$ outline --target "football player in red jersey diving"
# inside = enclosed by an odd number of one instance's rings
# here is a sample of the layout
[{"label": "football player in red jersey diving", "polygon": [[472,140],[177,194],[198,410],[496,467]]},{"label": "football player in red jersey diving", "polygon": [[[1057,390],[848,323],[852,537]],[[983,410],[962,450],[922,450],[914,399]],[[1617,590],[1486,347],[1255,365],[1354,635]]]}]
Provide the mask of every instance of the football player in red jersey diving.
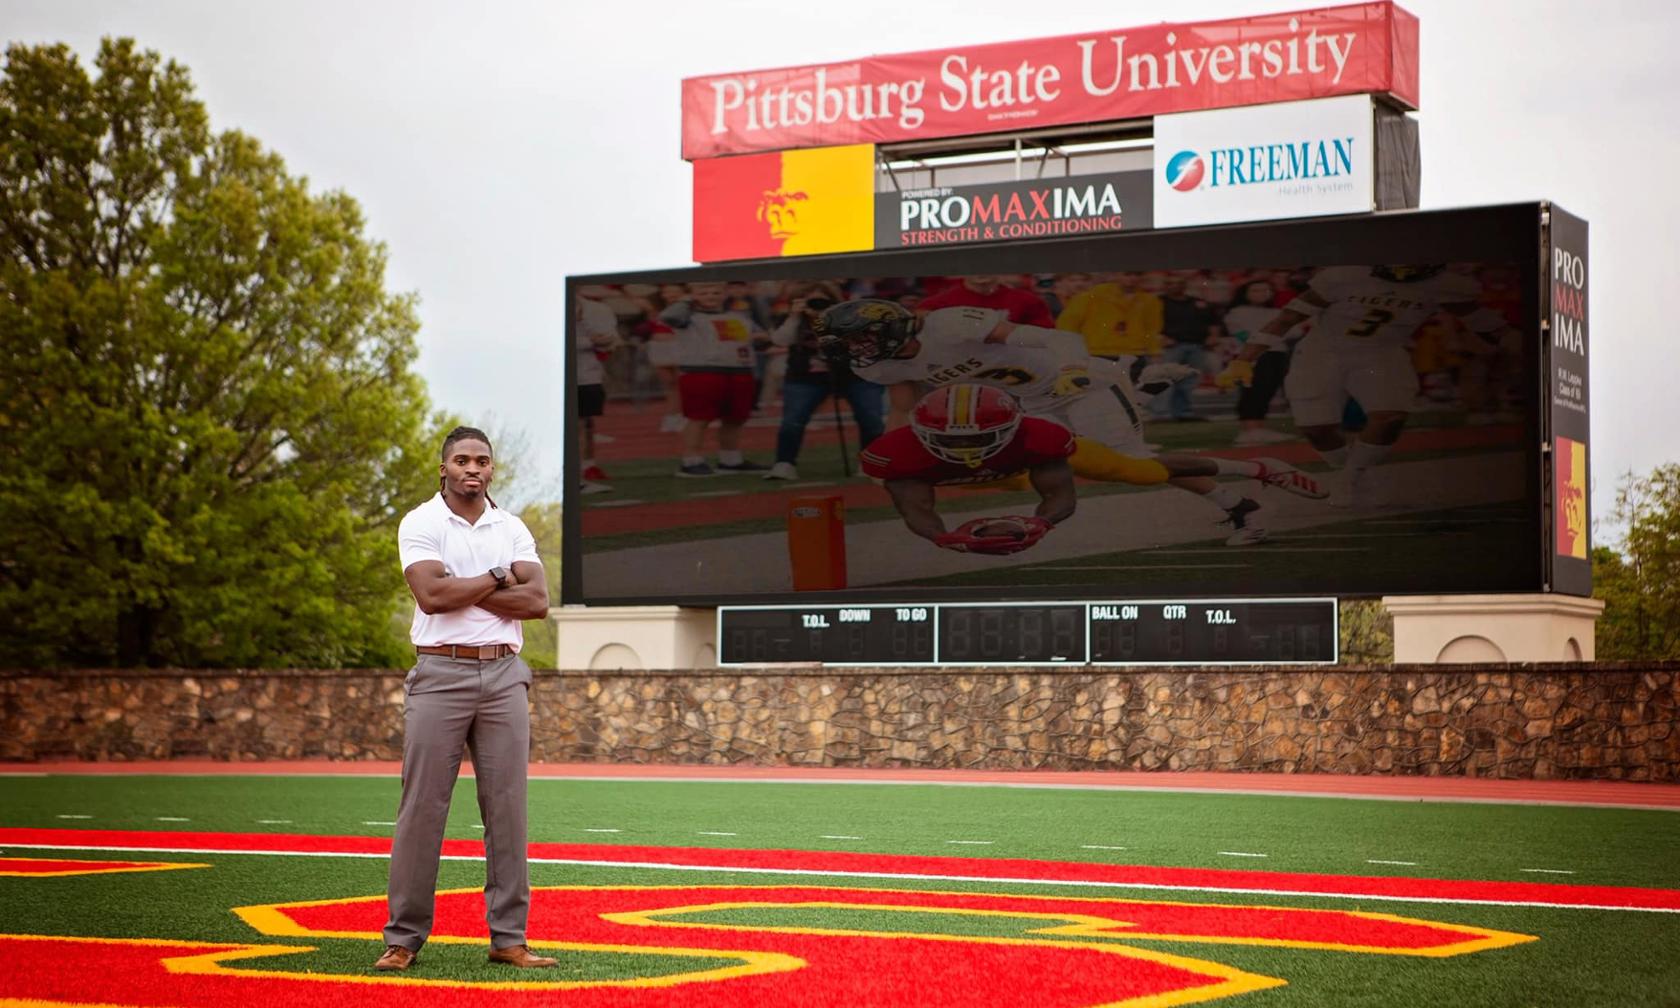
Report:
[{"label": "football player in red jersey diving", "polygon": [[[942,308],[919,318],[896,302],[864,298],[837,304],[824,311],[814,327],[828,352],[845,355],[857,376],[889,387],[895,411],[903,411],[918,382],[939,386],[972,382],[1014,395],[1026,417],[1053,421],[1093,445],[1083,453],[1089,458],[1099,446],[1109,449],[1104,464],[1091,463],[1107,474],[1079,471],[1094,478],[1146,484],[1166,481],[1204,497],[1222,509],[1233,531],[1226,543],[1245,546],[1265,541],[1267,534],[1254,513],[1261,509],[1259,502],[1215,481],[1216,476],[1241,476],[1312,499],[1326,496],[1313,479],[1277,459],[1237,460],[1179,454],[1152,456],[1145,443],[1131,381],[1118,364],[1089,356],[1080,335],[1054,329],[1010,323],[1003,311],[970,307]],[[1145,391],[1163,390],[1182,375],[1174,365],[1153,365],[1138,378]]]},{"label": "football player in red jersey diving", "polygon": [[[941,547],[966,552],[1008,555],[1031,547],[1076,510],[1076,496],[1070,460],[1076,449],[1074,436],[1064,426],[1045,419],[1025,417],[1017,400],[1006,392],[979,384],[957,383],[934,390],[916,403],[909,425],[891,430],[865,448],[861,457],[863,472],[882,481],[909,530]],[[935,508],[935,487],[1001,482],[1023,475],[1041,498],[1033,515],[975,519],[949,531]],[[1168,478],[1165,470],[1155,464],[1160,482]]]}]

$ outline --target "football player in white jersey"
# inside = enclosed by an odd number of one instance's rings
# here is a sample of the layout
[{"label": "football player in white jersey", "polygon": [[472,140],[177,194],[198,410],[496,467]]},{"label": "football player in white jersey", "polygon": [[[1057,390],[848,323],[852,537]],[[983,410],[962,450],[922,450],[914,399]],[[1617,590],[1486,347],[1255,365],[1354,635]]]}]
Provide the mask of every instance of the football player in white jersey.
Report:
[{"label": "football player in white jersey", "polygon": [[[1315,273],[1307,289],[1258,332],[1232,364],[1236,380],[1243,381],[1242,369],[1261,352],[1282,347],[1283,334],[1310,318],[1312,328],[1296,347],[1285,384],[1296,425],[1329,465],[1343,471],[1331,504],[1362,509],[1381,506],[1367,476],[1399,438],[1419,386],[1408,343],[1424,322],[1441,310],[1455,315],[1477,336],[1494,343],[1511,330],[1502,313],[1479,305],[1480,285],[1474,278],[1449,271],[1445,264],[1326,267]],[[1355,399],[1368,418],[1364,430],[1350,443],[1340,428],[1347,399]]]},{"label": "football player in white jersey", "polygon": [[[1235,460],[1179,454],[1152,456],[1144,440],[1132,384],[1121,365],[1090,356],[1079,333],[1011,323],[1005,311],[971,307],[942,308],[918,317],[896,302],[864,298],[833,305],[820,316],[815,329],[827,352],[846,355],[856,376],[888,387],[896,416],[902,416],[917,397],[916,382],[939,386],[960,381],[999,388],[1016,397],[1027,415],[1054,420],[1080,436],[1103,444],[1123,459],[1151,459],[1165,467],[1171,484],[1205,497],[1224,511],[1233,529],[1228,545],[1248,545],[1265,541],[1267,533],[1255,515],[1261,504],[1213,478],[1238,475],[1309,498],[1326,496],[1313,479],[1277,459]],[[1182,375],[1175,365],[1156,365],[1139,375],[1145,391],[1160,392]]]}]

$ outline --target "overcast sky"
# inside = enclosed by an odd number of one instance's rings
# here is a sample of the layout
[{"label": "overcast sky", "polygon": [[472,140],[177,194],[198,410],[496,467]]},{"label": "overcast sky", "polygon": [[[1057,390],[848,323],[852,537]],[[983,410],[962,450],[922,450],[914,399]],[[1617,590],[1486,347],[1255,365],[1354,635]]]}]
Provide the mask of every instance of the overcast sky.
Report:
[{"label": "overcast sky", "polygon": [[[690,169],[679,157],[679,82],[684,76],[1305,8],[1311,4],[1241,0],[1025,3],[1020,0],[855,0],[826,4],[779,2],[466,3],[173,0],[0,0],[0,31],[11,42],[67,42],[89,59],[102,35],[126,35],[187,65],[217,129],[238,128],[256,136],[317,188],[343,188],[365,206],[370,235],[390,246],[390,287],[420,293],[422,325],[420,367],[437,405],[523,433],[556,488],[561,447],[562,293],[565,275],[689,263]],[[1666,173],[1680,158],[1679,6],[1666,2],[1406,0],[1421,22],[1423,208],[1551,199],[1591,222],[1591,338],[1594,511],[1606,515],[1618,474],[1676,460],[1675,430],[1680,429],[1674,291],[1680,272],[1680,189]]]}]

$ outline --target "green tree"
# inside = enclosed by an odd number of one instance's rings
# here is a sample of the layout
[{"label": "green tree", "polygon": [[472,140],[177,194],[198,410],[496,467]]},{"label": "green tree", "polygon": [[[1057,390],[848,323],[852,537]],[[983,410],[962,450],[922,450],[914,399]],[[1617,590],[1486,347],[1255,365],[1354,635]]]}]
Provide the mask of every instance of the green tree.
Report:
[{"label": "green tree", "polygon": [[1344,600],[1339,602],[1340,659],[1342,664],[1391,664],[1394,660],[1393,619],[1376,599]]},{"label": "green tree", "polygon": [[1660,465],[1645,478],[1626,473],[1619,484],[1610,520],[1624,532],[1616,546],[1593,549],[1594,596],[1605,601],[1606,607],[1596,627],[1595,652],[1600,659],[1680,659],[1680,464]]},{"label": "green tree", "polygon": [[[533,536],[543,565],[551,606],[558,606],[560,598],[562,512],[560,504],[551,502],[528,505],[518,513]],[[558,637],[556,625],[551,619],[524,622],[524,646],[522,655],[532,668],[557,668]]]},{"label": "green tree", "polygon": [[10,46],[0,84],[0,333],[7,363],[0,378],[0,634],[11,661],[28,664],[363,665],[402,663],[406,655],[389,622],[405,594],[396,573],[395,522],[434,485],[438,446],[427,441],[426,390],[410,369],[416,353],[414,299],[384,290],[385,248],[366,238],[359,205],[343,192],[314,193],[258,142],[237,132],[213,133],[184,68],[126,40],[105,40],[90,75],[66,46]]}]

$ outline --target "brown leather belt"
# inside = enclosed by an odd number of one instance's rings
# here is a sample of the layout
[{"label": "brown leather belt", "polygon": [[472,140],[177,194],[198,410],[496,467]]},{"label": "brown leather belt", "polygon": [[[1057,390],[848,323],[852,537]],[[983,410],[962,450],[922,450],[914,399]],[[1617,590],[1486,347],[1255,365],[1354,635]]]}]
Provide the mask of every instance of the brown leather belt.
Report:
[{"label": "brown leather belt", "polygon": [[493,660],[516,654],[515,648],[507,644],[496,644],[479,646],[452,645],[416,646],[416,653],[423,655],[436,655],[458,659],[475,660]]}]

